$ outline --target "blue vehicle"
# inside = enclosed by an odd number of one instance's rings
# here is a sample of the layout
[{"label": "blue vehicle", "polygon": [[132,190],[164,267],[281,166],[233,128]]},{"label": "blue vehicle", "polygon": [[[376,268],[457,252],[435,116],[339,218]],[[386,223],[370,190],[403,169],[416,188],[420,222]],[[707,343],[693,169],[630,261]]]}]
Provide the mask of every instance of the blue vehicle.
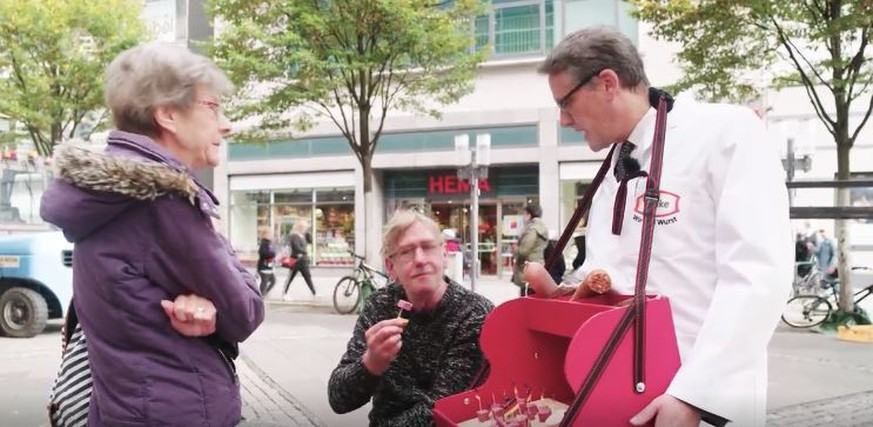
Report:
[{"label": "blue vehicle", "polygon": [[26,338],[35,336],[43,331],[49,319],[61,318],[65,316],[72,296],[72,267],[73,245],[65,240],[61,232],[39,232],[27,234],[16,234],[0,237],[0,334],[10,337]]}]

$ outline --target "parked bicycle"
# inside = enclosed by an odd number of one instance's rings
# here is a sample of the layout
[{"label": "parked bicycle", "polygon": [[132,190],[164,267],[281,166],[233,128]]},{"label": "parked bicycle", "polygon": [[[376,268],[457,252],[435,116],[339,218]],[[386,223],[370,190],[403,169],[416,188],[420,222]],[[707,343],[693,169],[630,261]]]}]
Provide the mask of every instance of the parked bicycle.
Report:
[{"label": "parked bicycle", "polygon": [[355,269],[351,275],[341,278],[336,284],[333,295],[333,302],[335,310],[341,314],[349,314],[356,310],[364,301],[366,297],[376,289],[384,286],[388,280],[388,276],[381,271],[367,264],[364,257],[356,254],[352,251],[348,252],[359,261]]},{"label": "parked bicycle", "polygon": [[[821,292],[795,296],[789,299],[781,319],[790,326],[798,328],[807,328],[819,325],[830,317],[839,300],[838,279],[821,279],[819,286]],[[856,306],[873,293],[873,283],[853,293],[853,299]],[[853,271],[865,270],[870,271],[869,267],[852,267]]]},{"label": "parked bicycle", "polygon": [[791,296],[806,295],[814,294],[821,289],[821,283],[825,276],[819,271],[817,261],[814,257],[809,260],[795,262],[795,272]]}]

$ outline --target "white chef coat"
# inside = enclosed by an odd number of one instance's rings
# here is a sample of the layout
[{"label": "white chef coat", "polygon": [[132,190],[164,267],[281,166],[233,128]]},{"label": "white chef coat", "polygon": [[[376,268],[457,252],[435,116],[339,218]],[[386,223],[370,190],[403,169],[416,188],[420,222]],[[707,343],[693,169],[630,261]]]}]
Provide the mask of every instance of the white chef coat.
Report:
[{"label": "white chef coat", "polygon": [[[697,407],[730,420],[735,427],[764,426],[766,410],[767,346],[778,321],[791,286],[793,257],[786,185],[775,140],[768,139],[763,122],[747,107],[707,104],[679,98],[668,117],[659,207],[657,211],[647,291],[670,299],[682,364],[666,393]],[[645,177],[629,181],[621,236],[612,235],[613,206],[618,184],[610,173],[595,195],[589,217],[586,260],[581,270],[604,269],[611,275],[615,290],[632,295],[641,233]],[[655,123],[655,109],[648,110],[628,139],[637,146],[631,155],[648,171]]]}]

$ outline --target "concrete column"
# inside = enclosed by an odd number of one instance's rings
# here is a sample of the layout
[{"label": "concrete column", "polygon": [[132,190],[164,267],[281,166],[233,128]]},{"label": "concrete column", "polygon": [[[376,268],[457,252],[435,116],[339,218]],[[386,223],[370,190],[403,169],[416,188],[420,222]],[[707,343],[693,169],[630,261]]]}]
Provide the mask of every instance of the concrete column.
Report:
[{"label": "concrete column", "polygon": [[560,213],[560,184],[558,154],[558,110],[554,108],[539,109],[538,120],[538,133],[539,147],[541,155],[539,165],[539,179],[538,192],[543,213],[542,218],[548,228],[556,230],[562,227],[559,223]]}]

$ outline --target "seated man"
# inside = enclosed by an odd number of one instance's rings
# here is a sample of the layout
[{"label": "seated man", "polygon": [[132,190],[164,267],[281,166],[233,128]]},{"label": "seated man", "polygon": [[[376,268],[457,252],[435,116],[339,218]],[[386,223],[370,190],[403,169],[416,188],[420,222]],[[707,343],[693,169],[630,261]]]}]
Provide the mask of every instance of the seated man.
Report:
[{"label": "seated man", "polygon": [[[386,268],[393,283],[375,292],[365,304],[345,353],[330,377],[328,389],[330,406],[338,413],[350,412],[373,400],[372,409],[369,416],[371,426],[409,426],[432,425],[432,408],[436,400],[469,388],[486,363],[479,345],[479,334],[486,315],[493,309],[493,303],[443,276],[446,257],[443,239],[438,226],[433,220],[414,211],[397,211],[385,227],[382,253]],[[400,310],[397,305],[402,299],[412,303],[411,311]]]}]

